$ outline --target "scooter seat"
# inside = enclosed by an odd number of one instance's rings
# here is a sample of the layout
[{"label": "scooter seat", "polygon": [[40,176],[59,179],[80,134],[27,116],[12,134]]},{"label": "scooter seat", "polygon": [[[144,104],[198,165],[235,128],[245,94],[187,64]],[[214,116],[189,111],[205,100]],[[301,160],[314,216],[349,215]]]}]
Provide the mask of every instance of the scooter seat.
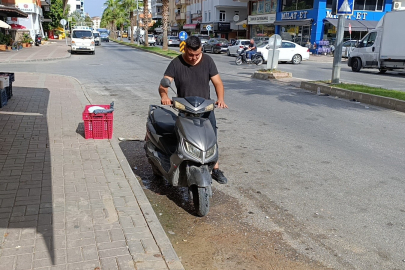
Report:
[{"label": "scooter seat", "polygon": [[154,123],[153,124],[155,128],[157,133],[161,135],[174,135],[175,131],[174,132],[175,123],[177,118],[176,114],[171,111],[161,107],[157,107],[153,112],[152,116],[153,116]]}]

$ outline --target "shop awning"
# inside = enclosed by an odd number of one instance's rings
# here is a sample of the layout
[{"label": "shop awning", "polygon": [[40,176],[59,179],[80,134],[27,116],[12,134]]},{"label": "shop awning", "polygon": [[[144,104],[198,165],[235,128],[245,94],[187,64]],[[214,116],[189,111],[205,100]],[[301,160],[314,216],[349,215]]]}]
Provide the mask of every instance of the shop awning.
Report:
[{"label": "shop awning", "polygon": [[0,21],[0,28],[10,29],[12,27],[10,25],[1,20]]},{"label": "shop awning", "polygon": [[[360,23],[359,21],[355,20],[345,20],[345,31],[349,31],[349,22],[351,25],[352,31],[368,31],[367,27]],[[338,19],[334,19],[328,18],[323,20],[327,21],[336,27],[337,27],[338,23]]]},{"label": "shop awning", "polygon": [[184,24],[183,27],[183,29],[195,29],[197,25],[198,24]]},{"label": "shop awning", "polygon": [[367,27],[367,29],[368,31],[376,28],[377,25],[379,21],[367,21],[363,20],[365,21],[358,21],[362,24],[366,27]]},{"label": "shop awning", "polygon": [[19,9],[18,8],[1,5],[0,6],[0,17],[22,17],[27,18],[28,16],[28,14],[24,12]]},{"label": "shop awning", "polygon": [[245,24],[247,24],[247,20],[243,20],[241,21],[236,23],[236,24],[234,25],[241,26]]},{"label": "shop awning", "polygon": [[303,26],[307,26],[312,24],[313,20],[314,19],[305,19],[303,20],[286,20],[276,21],[275,20],[274,25],[288,25]]}]

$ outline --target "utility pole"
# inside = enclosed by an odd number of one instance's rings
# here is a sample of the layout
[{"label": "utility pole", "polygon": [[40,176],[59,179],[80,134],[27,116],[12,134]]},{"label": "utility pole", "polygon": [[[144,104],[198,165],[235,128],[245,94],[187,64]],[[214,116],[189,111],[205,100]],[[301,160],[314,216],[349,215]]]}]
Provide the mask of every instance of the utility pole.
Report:
[{"label": "utility pole", "polygon": [[339,15],[338,22],[337,34],[336,39],[336,44],[334,54],[333,66],[332,73],[332,78],[331,83],[334,84],[338,84],[340,81],[341,61],[342,55],[342,49],[344,34],[344,30],[345,16],[343,15]]}]

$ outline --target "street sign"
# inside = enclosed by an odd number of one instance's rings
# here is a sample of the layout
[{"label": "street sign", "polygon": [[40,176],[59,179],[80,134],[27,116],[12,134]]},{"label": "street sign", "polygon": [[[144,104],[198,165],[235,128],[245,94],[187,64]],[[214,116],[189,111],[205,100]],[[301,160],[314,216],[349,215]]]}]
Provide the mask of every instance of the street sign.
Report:
[{"label": "street sign", "polygon": [[188,36],[186,32],[185,31],[181,31],[179,34],[179,39],[182,41],[186,40]]},{"label": "street sign", "polygon": [[337,0],[336,3],[337,1],[336,11],[336,15],[353,15],[354,8],[354,0]]},{"label": "street sign", "polygon": [[349,22],[348,29],[349,27],[349,32],[351,35],[352,31],[351,24]]},{"label": "street sign", "polygon": [[64,26],[66,25],[67,21],[65,19],[61,19],[60,22],[61,25]]},{"label": "street sign", "polygon": [[207,31],[211,31],[212,27],[211,29],[211,25],[207,25],[206,28]]},{"label": "street sign", "polygon": [[233,19],[235,21],[233,22],[238,22],[239,20],[239,15],[234,15]]},{"label": "street sign", "polygon": [[180,46],[180,52],[184,53],[185,51],[185,47],[186,43],[187,42],[183,41],[181,42],[179,48]]},{"label": "street sign", "polygon": [[247,27],[247,24],[243,24],[242,27],[245,28]]}]

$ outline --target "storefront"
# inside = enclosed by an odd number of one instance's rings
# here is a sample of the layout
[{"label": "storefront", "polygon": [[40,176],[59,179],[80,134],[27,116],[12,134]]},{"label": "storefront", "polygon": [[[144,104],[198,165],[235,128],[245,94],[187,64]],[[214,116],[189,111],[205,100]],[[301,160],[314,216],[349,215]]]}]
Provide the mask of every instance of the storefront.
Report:
[{"label": "storefront", "polygon": [[[310,43],[314,43],[318,44],[322,40],[328,40],[333,43],[336,38],[336,29],[338,17],[331,14],[332,0],[303,0],[299,1],[293,0],[280,0],[274,3],[270,0],[262,0],[260,1],[250,2],[248,19],[249,33],[250,37],[270,36],[275,33],[281,35],[283,39],[295,42],[304,46]],[[352,30],[351,39],[360,40],[368,31],[375,28],[378,22],[387,11],[391,11],[393,3],[389,0],[356,0],[354,7],[354,15],[346,17],[344,40],[350,39],[349,22]],[[265,13],[271,13],[273,10],[277,12],[274,15]]]},{"label": "storefront", "polygon": [[31,38],[34,40],[35,38],[35,34],[39,34],[44,35],[43,31],[41,19],[43,16],[41,7],[37,6],[38,5],[31,3],[20,4],[16,4],[15,7],[24,12],[28,14],[28,17],[26,18],[11,17],[8,19],[8,23],[17,24],[24,26],[30,33]]}]

